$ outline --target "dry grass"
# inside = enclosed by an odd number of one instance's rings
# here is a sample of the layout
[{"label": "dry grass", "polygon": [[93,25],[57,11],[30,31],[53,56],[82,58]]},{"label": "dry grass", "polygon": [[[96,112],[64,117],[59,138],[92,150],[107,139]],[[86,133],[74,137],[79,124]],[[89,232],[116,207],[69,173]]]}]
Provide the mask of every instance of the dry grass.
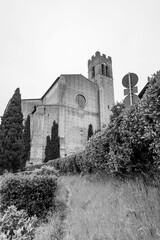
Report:
[{"label": "dry grass", "polygon": [[58,184],[58,190],[56,194],[56,202],[59,203],[59,206],[56,212],[52,213],[48,218],[48,219],[47,223],[44,223],[39,226],[36,230],[36,232],[34,240],[63,240],[66,234],[65,232],[66,226],[65,222],[67,213],[67,206],[68,196],[68,192],[65,186],[60,182]]},{"label": "dry grass", "polygon": [[85,177],[67,176],[60,179],[69,190],[69,208],[70,210],[67,217],[67,234],[66,239],[71,240],[137,240],[139,239],[150,240],[160,239],[160,202],[158,189],[144,185],[142,180],[133,181],[129,180],[125,182],[109,179],[98,180],[93,177]]},{"label": "dry grass", "polygon": [[62,240],[64,235],[64,227],[59,214],[53,214],[50,218],[48,222],[49,223],[44,223],[39,227],[36,230],[36,232],[34,240]]},{"label": "dry grass", "polygon": [[157,187],[146,186],[141,179],[124,181],[124,182],[113,179],[98,178],[95,176],[62,176],[60,179],[57,195],[57,199],[67,203],[67,208],[66,212],[60,211],[49,217],[48,223],[42,224],[36,230],[36,234],[34,240],[101,240],[160,240],[160,193]]}]

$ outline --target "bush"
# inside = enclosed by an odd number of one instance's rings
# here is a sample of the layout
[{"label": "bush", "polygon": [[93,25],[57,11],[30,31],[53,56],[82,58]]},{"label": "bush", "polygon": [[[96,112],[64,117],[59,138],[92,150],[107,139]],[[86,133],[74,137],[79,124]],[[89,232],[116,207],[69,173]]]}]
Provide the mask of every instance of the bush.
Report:
[{"label": "bush", "polygon": [[43,165],[40,169],[36,169],[32,172],[35,174],[45,176],[53,176],[51,177],[55,176],[58,177],[59,175],[58,169],[57,171],[54,167],[44,165],[44,167]]},{"label": "bush", "polygon": [[123,175],[152,173],[158,169],[160,163],[159,159],[160,153],[160,122],[159,118],[160,112],[160,81],[155,78],[151,80],[145,95],[142,100],[125,111],[114,120],[112,124],[110,124],[108,130],[107,135],[109,139],[109,145],[110,149],[109,156],[109,164],[111,172],[115,173],[119,173]]},{"label": "bush", "polygon": [[48,166],[52,166],[61,173],[73,174],[80,173],[82,172],[84,168],[83,165],[84,165],[82,161],[83,157],[83,152],[81,153],[75,154],[64,158],[60,158],[53,160],[48,161],[46,164]]},{"label": "bush", "polygon": [[35,215],[39,218],[43,218],[48,212],[51,208],[54,208],[54,204],[55,192],[57,188],[57,178],[53,177],[49,175],[38,175],[34,174],[28,175],[12,175],[10,174],[4,178],[2,182],[0,191],[1,197],[1,212],[4,212],[9,206],[14,205],[16,206],[18,210],[24,209],[30,217]]},{"label": "bush", "polygon": [[44,165],[42,164],[34,164],[36,165],[32,164],[28,166],[25,168],[25,171],[34,171],[35,169],[39,169]]},{"label": "bush", "polygon": [[54,168],[56,167],[44,165],[40,168],[37,168],[33,171],[26,171],[19,173],[22,175],[40,175],[44,176],[48,175],[46,176],[51,176],[57,178],[59,175],[59,171]]},{"label": "bush", "polygon": [[18,211],[16,207],[12,205],[13,206],[8,207],[3,216],[0,220],[0,233],[1,231],[0,239],[14,239],[12,238],[19,240],[27,239],[29,240],[33,239],[35,232],[35,228],[37,224],[37,219],[35,216],[30,218],[24,210]]}]

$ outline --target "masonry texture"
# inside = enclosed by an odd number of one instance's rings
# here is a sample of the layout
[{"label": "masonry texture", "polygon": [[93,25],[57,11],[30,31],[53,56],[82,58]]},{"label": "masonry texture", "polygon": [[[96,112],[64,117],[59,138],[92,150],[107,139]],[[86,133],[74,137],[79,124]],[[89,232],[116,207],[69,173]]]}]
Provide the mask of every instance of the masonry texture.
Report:
[{"label": "masonry texture", "polygon": [[44,153],[46,144],[46,136],[51,134],[51,129],[54,119],[58,124],[59,128],[60,146],[60,153],[61,157],[67,156],[79,151],[83,150],[87,142],[87,136],[89,124],[93,124],[93,131],[100,130],[106,127],[109,121],[110,110],[114,104],[114,91],[113,86],[112,63],[111,57],[106,58],[107,56],[98,52],[88,61],[88,79],[80,74],[76,74],[60,75],[43,96],[39,99],[22,99],[22,111],[25,120],[29,114],[30,115],[31,121],[31,152],[30,161],[34,164],[41,163],[45,157]]}]

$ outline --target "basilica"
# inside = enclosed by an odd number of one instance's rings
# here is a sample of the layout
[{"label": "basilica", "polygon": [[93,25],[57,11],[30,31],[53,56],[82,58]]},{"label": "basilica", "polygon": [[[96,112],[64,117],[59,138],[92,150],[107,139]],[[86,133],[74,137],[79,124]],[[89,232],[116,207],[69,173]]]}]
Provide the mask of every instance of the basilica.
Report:
[{"label": "basilica", "polygon": [[109,121],[110,111],[114,103],[114,89],[113,84],[112,61],[111,57],[106,57],[106,55],[97,51],[88,61],[88,78],[80,74],[61,74],[44,94],[40,99],[22,99],[22,111],[25,120],[29,114],[30,115],[31,125],[30,124],[31,138],[31,151],[30,160],[35,164],[40,163],[44,160],[45,156],[46,137],[51,134],[51,129],[54,119],[58,124],[59,128],[60,148],[60,153],[61,157],[67,156],[79,151],[83,150],[87,142],[88,124],[92,124],[94,131],[101,130],[106,127]]}]

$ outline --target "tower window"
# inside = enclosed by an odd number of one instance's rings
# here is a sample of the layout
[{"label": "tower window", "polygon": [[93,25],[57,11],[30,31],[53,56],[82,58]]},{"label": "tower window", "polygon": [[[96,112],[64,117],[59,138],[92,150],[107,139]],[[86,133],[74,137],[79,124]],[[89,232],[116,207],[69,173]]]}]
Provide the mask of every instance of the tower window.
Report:
[{"label": "tower window", "polygon": [[104,64],[101,65],[102,75],[105,75],[104,68]]},{"label": "tower window", "polygon": [[95,77],[95,66],[93,66],[92,69],[92,78]]},{"label": "tower window", "polygon": [[108,76],[109,78],[108,66],[105,66],[106,70],[106,76]]}]

